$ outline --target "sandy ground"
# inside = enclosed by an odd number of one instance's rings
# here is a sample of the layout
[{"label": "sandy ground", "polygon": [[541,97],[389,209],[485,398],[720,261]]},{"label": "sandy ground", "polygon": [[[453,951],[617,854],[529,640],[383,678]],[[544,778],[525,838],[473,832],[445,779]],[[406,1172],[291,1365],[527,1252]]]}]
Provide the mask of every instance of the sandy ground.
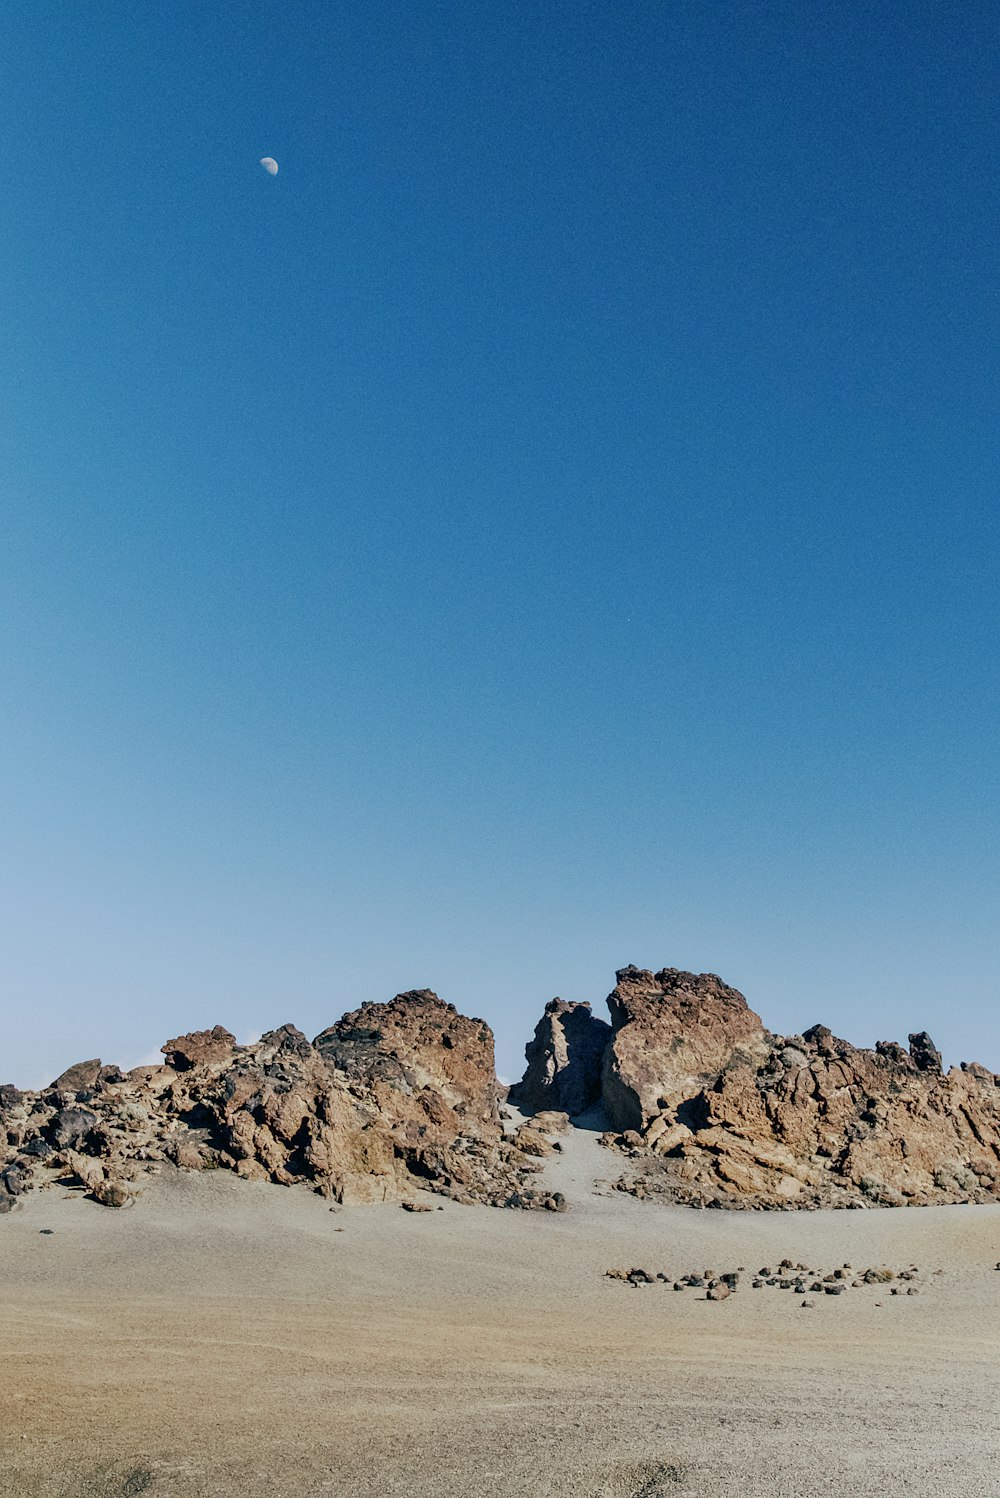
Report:
[{"label": "sandy ground", "polygon": [[[456,1207],[413,1216],[391,1206],[333,1212],[311,1192],[245,1184],[223,1174],[167,1174],[150,1181],[137,1205],[120,1213],[50,1190],[0,1222],[0,1493],[15,1498],[304,1498],[308,1494],[422,1498],[811,1498],[815,1495],[993,1495],[1000,1492],[1000,1208],[763,1214],[695,1212],[593,1194],[593,1180],[614,1170],[592,1133],[577,1129],[546,1175],[573,1203],[566,1216]],[[603,1278],[610,1265],[687,1270],[752,1268],[788,1256],[817,1267],[919,1264],[920,1295],[891,1297],[882,1286],[826,1297],[743,1289],[721,1305],[659,1285],[635,1290]]]}]

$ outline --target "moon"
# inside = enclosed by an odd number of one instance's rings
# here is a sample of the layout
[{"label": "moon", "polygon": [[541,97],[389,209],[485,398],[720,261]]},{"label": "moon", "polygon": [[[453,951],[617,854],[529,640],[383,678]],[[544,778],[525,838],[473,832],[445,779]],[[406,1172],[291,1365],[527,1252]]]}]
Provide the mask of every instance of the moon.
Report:
[{"label": "moon", "polygon": [[261,158],[259,164],[269,175],[273,176],[277,175],[279,169],[278,164],[275,159],[269,156]]}]

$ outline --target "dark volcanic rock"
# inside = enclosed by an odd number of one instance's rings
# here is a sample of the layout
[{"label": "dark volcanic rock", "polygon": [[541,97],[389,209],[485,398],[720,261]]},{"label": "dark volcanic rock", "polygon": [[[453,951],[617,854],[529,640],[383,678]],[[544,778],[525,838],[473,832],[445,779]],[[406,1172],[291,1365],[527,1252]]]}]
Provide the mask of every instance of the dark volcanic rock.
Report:
[{"label": "dark volcanic rock", "polygon": [[943,1070],[943,1063],[941,1053],[935,1048],[929,1035],[926,1031],[908,1035],[910,1055],[918,1070],[941,1074]]},{"label": "dark volcanic rock", "polygon": [[522,1080],[510,1090],[510,1101],[526,1114],[554,1110],[576,1116],[601,1098],[603,1054],[612,1034],[611,1027],[604,1021],[595,1017],[588,1003],[569,1003],[557,998],[549,1002],[525,1051],[527,1066]]},{"label": "dark volcanic rock", "polygon": [[96,1113],[89,1108],[73,1106],[59,1110],[51,1126],[51,1140],[57,1148],[76,1147],[93,1131],[98,1121]]}]

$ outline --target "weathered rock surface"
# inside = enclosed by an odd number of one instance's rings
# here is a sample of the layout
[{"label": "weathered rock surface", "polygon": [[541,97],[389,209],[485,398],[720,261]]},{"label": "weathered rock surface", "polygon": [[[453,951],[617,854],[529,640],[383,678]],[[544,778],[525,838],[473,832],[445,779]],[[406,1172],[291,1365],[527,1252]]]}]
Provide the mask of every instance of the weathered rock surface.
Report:
[{"label": "weathered rock surface", "polygon": [[599,1094],[612,1126],[603,1141],[623,1156],[619,1191],[703,1206],[761,1208],[930,1204],[1000,1200],[1000,1077],[974,1062],[946,1072],[927,1032],[860,1050],[819,1024],[794,1037],[771,1035],[740,993],[713,975],[623,968],[609,1000],[612,1025],[594,1018],[587,1006],[551,1002],[526,1050],[527,1071],[512,1098],[532,1119],[504,1134],[490,1028],[422,989],[352,1011],[311,1041],[288,1024],[243,1047],[221,1026],[175,1038],[163,1046],[165,1065],[137,1067],[126,1075],[95,1060],[77,1063],[40,1093],[0,1085],[0,1215],[11,1210],[28,1189],[63,1181],[111,1207],[129,1206],[144,1173],[168,1162],[183,1169],[226,1168],[248,1179],[307,1185],[338,1201],[411,1201],[418,1187],[463,1202],[562,1211],[567,1203],[537,1180],[547,1157],[562,1147],[555,1136]]},{"label": "weathered rock surface", "polygon": [[604,1137],[639,1163],[617,1185],[643,1198],[660,1196],[701,1205],[783,1207],[911,1205],[1000,1199],[1000,1079],[984,1067],[971,1065],[944,1074],[940,1055],[925,1031],[910,1036],[910,1048],[883,1041],[873,1050],[856,1048],[819,1024],[792,1038],[770,1035],[741,995],[712,976],[625,969],[609,1001],[616,1031],[604,1059],[605,1098],[618,1130]]},{"label": "weathered rock surface", "polygon": [[417,1186],[466,1202],[530,1207],[549,1205],[549,1199],[531,1188],[540,1163],[503,1134],[499,1116],[491,1031],[484,1022],[467,1018],[427,990],[400,995],[387,1004],[366,1004],[322,1033],[314,1045],[291,1024],[270,1032],[254,1045],[240,1047],[222,1026],[169,1040],[163,1049],[168,1065],[139,1067],[127,1075],[87,1062],[88,1090],[64,1086],[82,1079],[77,1067],[39,1095],[7,1087],[0,1091],[0,1213],[9,1209],[29,1186],[74,1181],[107,1206],[127,1206],[142,1173],[166,1161],[183,1168],[227,1168],[244,1177],[289,1185],[304,1182],[337,1201],[408,1200]]},{"label": "weathered rock surface", "polygon": [[100,1058],[77,1063],[67,1069],[51,1084],[51,1089],[73,1093],[90,1090],[97,1084],[101,1069]]},{"label": "weathered rock surface", "polygon": [[603,1096],[612,1124],[622,1129],[646,1129],[654,1118],[671,1113],[680,1122],[688,1123],[686,1104],[715,1076],[734,1065],[755,1066],[768,1054],[770,1037],[742,995],[712,974],[696,975],[668,968],[655,974],[632,966],[618,971],[617,984],[608,999],[614,1033],[603,1060]]},{"label": "weathered rock surface", "polygon": [[[613,1027],[602,1058],[602,1097],[611,1127],[603,1141],[627,1155],[630,1163],[616,1186],[637,1196],[724,1207],[790,1207],[896,1205],[1000,1200],[1000,1078],[974,1063],[944,1073],[940,1054],[925,1031],[911,1034],[908,1047],[884,1040],[873,1050],[855,1048],[820,1024],[790,1038],[771,1035],[740,993],[712,974],[622,969],[608,1001]],[[558,1077],[551,1005],[527,1050],[528,1069],[513,1098],[528,1112],[532,1098],[545,1099]]]},{"label": "weathered rock surface", "polygon": [[509,1100],[524,1112],[532,1114],[551,1110],[578,1115],[601,1098],[603,1057],[612,1033],[610,1025],[592,1014],[588,1003],[571,1003],[555,998],[549,1002],[531,1040],[525,1048],[527,1067],[522,1081],[510,1089]]},{"label": "weathered rock surface", "polygon": [[210,1065],[226,1061],[233,1055],[236,1045],[235,1036],[219,1024],[211,1030],[193,1032],[165,1043],[161,1049],[168,1065],[178,1071],[185,1071],[200,1065]]}]

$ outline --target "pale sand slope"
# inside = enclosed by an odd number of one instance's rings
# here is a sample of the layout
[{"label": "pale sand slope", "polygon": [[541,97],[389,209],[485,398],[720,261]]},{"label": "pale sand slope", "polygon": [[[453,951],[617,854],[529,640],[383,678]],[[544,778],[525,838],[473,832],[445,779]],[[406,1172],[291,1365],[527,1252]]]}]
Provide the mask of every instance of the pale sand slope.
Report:
[{"label": "pale sand slope", "polygon": [[[764,1214],[696,1212],[592,1195],[593,1177],[615,1174],[615,1160],[578,1130],[546,1174],[574,1203],[566,1216],[456,1207],[412,1216],[392,1206],[334,1212],[308,1191],[246,1185],[225,1174],[159,1176],[133,1208],[118,1213],[50,1190],[0,1222],[0,1493],[18,1498],[118,1498],[146,1491],[158,1498],[300,1498],[312,1494],[430,1498],[674,1498],[811,1498],[815,1495],[979,1495],[999,1492],[1000,1210],[987,1208]],[[820,1298],[806,1311],[794,1293],[744,1289],[721,1305],[658,1285],[636,1291],[602,1277],[610,1265],[719,1270],[772,1263],[786,1255],[817,1267],[919,1264],[920,1296],[891,1298],[881,1286]]]}]

